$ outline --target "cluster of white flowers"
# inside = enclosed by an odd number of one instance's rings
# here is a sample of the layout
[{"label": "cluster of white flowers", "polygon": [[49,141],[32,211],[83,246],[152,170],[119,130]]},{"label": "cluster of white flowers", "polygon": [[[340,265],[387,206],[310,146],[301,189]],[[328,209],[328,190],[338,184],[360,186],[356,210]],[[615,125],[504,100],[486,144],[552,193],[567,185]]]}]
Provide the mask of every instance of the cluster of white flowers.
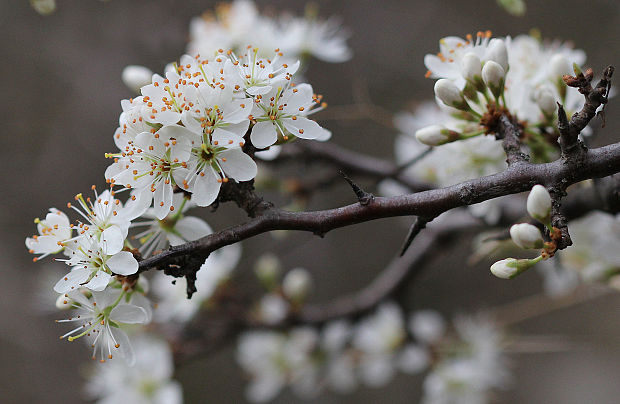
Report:
[{"label": "cluster of white flowers", "polygon": [[38,235],[26,239],[26,246],[32,254],[42,254],[34,261],[51,254],[64,253],[67,259],[56,259],[72,267],[69,273],[62,277],[54,286],[54,290],[59,293],[65,293],[76,290],[81,286],[94,291],[101,291],[105,289],[112,278],[112,274],[123,275],[132,275],[138,271],[138,263],[132,253],[123,250],[131,220],[135,219],[140,214],[132,203],[123,206],[120,200],[116,199],[113,192],[107,190],[98,195],[93,186],[95,196],[94,201],[79,194],[74,197],[81,209],[69,203],[68,207],[78,212],[82,220],[72,225],[66,214],[52,207],[44,220],[36,219]]},{"label": "cluster of white flowers", "polygon": [[[57,308],[75,308],[79,312],[63,322],[78,322],[78,327],[63,335],[70,341],[87,335],[93,347],[93,356],[104,360],[120,354],[133,363],[126,324],[147,324],[153,316],[160,323],[181,324],[189,320],[229,277],[240,258],[240,246],[232,246],[211,254],[197,274],[196,285],[198,290],[192,300],[187,299],[184,279],[172,283],[162,274],[156,274],[152,281],[158,308],[153,315],[144,278],[138,275],[138,261],[176,245],[199,239],[211,233],[211,227],[200,218],[185,215],[191,207],[211,205],[218,197],[222,185],[232,180],[242,182],[254,179],[258,170],[253,153],[300,138],[325,141],[332,135],[309,117],[326,106],[308,83],[294,84],[293,77],[301,65],[296,56],[310,54],[332,61],[343,61],[351,55],[335,22],[312,19],[281,18],[277,23],[259,15],[252,2],[239,1],[218,8],[217,17],[209,27],[207,19],[192,22],[192,32],[202,29],[221,32],[226,41],[216,35],[194,36],[189,49],[204,48],[206,40],[218,40],[215,48],[182,56],[178,62],[167,67],[163,76],[137,66],[124,70],[123,79],[141,95],[121,102],[122,112],[113,139],[118,150],[105,156],[114,160],[104,174],[111,188],[91,198],[78,194],[68,207],[79,213],[79,220],[73,224],[64,212],[53,207],[43,220],[36,219],[38,234],[26,240],[26,247],[39,259],[54,254],[65,255],[55,260],[65,262],[72,269],[53,286],[58,295]],[[302,303],[309,288],[310,277],[302,268],[288,273],[277,293],[271,292],[260,305],[274,318]],[[272,51],[251,46],[249,39],[259,39],[251,32],[267,25],[275,27]],[[124,192],[126,203],[116,198]],[[292,52],[286,58],[280,48]],[[248,35],[243,39],[241,31],[246,29]]]},{"label": "cluster of white flowers", "polygon": [[247,131],[254,148],[262,149],[297,138],[327,140],[332,134],[307,117],[324,107],[320,95],[314,94],[309,84],[294,85],[291,80],[299,64],[282,63],[279,50],[270,59],[258,57],[258,49],[249,47],[243,57],[222,50],[210,60],[184,55],[174,71],[168,71],[165,77],[153,75],[151,84],[141,87],[142,96],[122,102],[123,112],[114,139],[119,151],[107,155],[115,161],[106,171],[106,179],[112,184],[132,190],[132,199],[136,199],[138,205],[146,207],[154,200],[154,215],[161,220],[173,209],[172,200],[175,187],[192,194],[192,201],[199,206],[208,206],[217,198],[221,185],[231,178],[237,181],[249,181],[257,175],[257,164],[244,150]]},{"label": "cluster of white flowers", "polygon": [[457,317],[454,322],[456,334],[454,339],[446,338],[439,347],[440,355],[424,382],[424,396],[421,402],[425,404],[449,404],[453,403],[482,404],[489,402],[489,392],[506,388],[510,380],[510,373],[505,356],[502,350],[503,344],[503,334],[491,320],[483,316]]},{"label": "cluster of white flowers", "polygon": [[279,48],[291,59],[303,58],[307,55],[315,57],[326,62],[343,62],[349,59],[352,54],[346,43],[348,34],[341,29],[339,22],[335,19],[322,20],[317,18],[314,11],[308,8],[306,16],[301,18],[286,14],[273,17],[260,14],[254,2],[250,0],[237,0],[217,6],[215,13],[206,13],[192,20],[190,26],[190,41],[186,50],[191,54],[212,55],[220,48],[231,49],[241,51],[251,44],[263,50]]},{"label": "cluster of white flowers", "polygon": [[320,331],[311,327],[296,328],[286,333],[274,331],[254,331],[243,334],[238,342],[237,361],[252,379],[245,393],[251,402],[265,402],[271,400],[286,386],[302,397],[315,397],[327,388],[340,393],[351,392],[361,383],[371,387],[385,386],[398,371],[414,375],[430,368],[424,384],[424,402],[447,403],[462,394],[477,395],[481,404],[490,390],[503,387],[509,375],[501,349],[501,335],[492,322],[482,317],[460,318],[455,321],[455,335],[446,334],[446,323],[435,311],[423,310],[412,313],[407,322],[399,307],[392,303],[383,303],[372,313],[354,325],[344,320],[335,320],[325,325]]},{"label": "cluster of white flowers", "polygon": [[[405,165],[415,160],[404,172],[407,176],[444,186],[499,172],[506,168],[506,157],[500,142],[485,133],[493,132],[482,123],[487,122],[485,115],[493,111],[510,113],[524,127],[525,137],[521,141],[529,147],[534,161],[547,161],[557,154],[556,101],[562,103],[569,116],[583,105],[583,98],[576,89],[567,87],[562,79],[563,75],[572,73],[571,63],[582,64],[585,60],[584,51],[572,49],[568,44],[542,42],[531,36],[521,35],[514,38],[492,38],[488,30],[466,38],[447,37],[440,40],[440,52],[436,55],[426,55],[427,77],[438,79],[435,85],[436,102],[424,102],[412,112],[401,112],[395,116],[394,123],[400,134],[395,141],[395,155],[397,163]],[[470,207],[473,214],[484,217],[489,223],[495,222],[499,213],[495,199]],[[388,194],[405,193],[404,189],[395,186],[394,182],[385,182],[382,190]],[[419,159],[426,146],[440,146]]]},{"label": "cluster of white flowers", "polygon": [[522,35],[515,38],[491,38],[491,32],[478,32],[475,39],[469,34],[466,39],[455,37],[444,37],[440,42],[440,52],[436,55],[426,55],[425,62],[428,69],[427,76],[438,79],[435,84],[435,94],[438,100],[448,107],[447,112],[457,119],[458,123],[454,129],[437,124],[420,129],[416,134],[419,140],[432,146],[493,132],[493,128],[485,127],[484,116],[496,112],[509,113],[522,124],[527,135],[526,142],[534,152],[544,159],[549,151],[542,147],[548,142],[544,136],[555,135],[556,102],[560,102],[569,114],[576,111],[585,102],[576,89],[568,88],[563,81],[562,77],[573,72],[573,64],[580,65],[586,60],[584,52],[559,43],[544,43],[534,37]]},{"label": "cluster of white flowers", "polygon": [[297,309],[304,303],[306,298],[311,290],[313,281],[309,272],[303,268],[296,268],[292,269],[282,276],[282,265],[276,256],[269,253],[265,253],[257,261],[255,265],[255,273],[258,279],[267,292],[258,302],[256,309],[256,315],[263,323],[275,325],[280,323],[288,316],[290,312]]}]

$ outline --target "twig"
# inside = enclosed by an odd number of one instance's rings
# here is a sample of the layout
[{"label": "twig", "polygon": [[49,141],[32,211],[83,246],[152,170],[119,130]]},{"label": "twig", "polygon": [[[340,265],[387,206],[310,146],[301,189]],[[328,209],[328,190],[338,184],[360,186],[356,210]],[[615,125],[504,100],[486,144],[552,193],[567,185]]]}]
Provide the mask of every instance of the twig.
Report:
[{"label": "twig", "polygon": [[357,197],[360,205],[365,206],[369,205],[374,199],[374,195],[365,191],[349,177],[343,171],[339,171],[339,174],[346,180],[353,190]]},{"label": "twig", "polygon": [[499,119],[499,131],[503,136],[502,145],[507,157],[506,162],[510,165],[517,163],[529,161],[529,156],[521,151],[521,146],[519,138],[520,138],[518,125],[514,123],[503,113]]},{"label": "twig", "polygon": [[402,257],[405,253],[409,247],[416,236],[425,228],[427,223],[433,219],[429,219],[422,217],[418,216],[410,228],[399,254]]},{"label": "twig", "polygon": [[593,89],[591,83],[593,77],[593,73],[592,69],[588,69],[585,74],[581,72],[575,76],[566,75],[562,78],[568,86],[577,88],[585,97],[585,104],[581,110],[573,115],[567,126],[566,123],[567,119],[562,107],[560,105],[558,111],[560,122],[560,144],[563,158],[567,158],[571,156],[583,154],[586,149],[584,145],[579,141],[578,136],[591,120],[595,117],[597,109],[608,102],[608,92],[611,85],[611,80],[614,70],[613,66],[609,66],[603,71],[603,76]]},{"label": "twig", "polygon": [[[526,191],[536,184],[557,184],[561,183],[565,186],[587,179],[607,176],[620,171],[620,143],[589,150],[577,166],[562,160],[544,164],[522,164],[510,166],[504,172],[471,180],[444,188],[420,192],[413,194],[390,197],[376,197],[371,205],[365,206],[355,204],[328,210],[309,212],[290,212],[271,207],[265,209],[248,222],[219,231],[195,241],[173,247],[156,256],[140,261],[140,272],[153,268],[165,269],[171,263],[181,265],[177,260],[187,255],[198,254],[207,255],[219,248],[274,230],[289,230],[308,231],[321,236],[334,229],[381,218],[413,215],[427,217],[435,217],[442,213],[460,206],[466,206],[502,196]],[[174,274],[175,270],[170,269],[166,272]]]}]

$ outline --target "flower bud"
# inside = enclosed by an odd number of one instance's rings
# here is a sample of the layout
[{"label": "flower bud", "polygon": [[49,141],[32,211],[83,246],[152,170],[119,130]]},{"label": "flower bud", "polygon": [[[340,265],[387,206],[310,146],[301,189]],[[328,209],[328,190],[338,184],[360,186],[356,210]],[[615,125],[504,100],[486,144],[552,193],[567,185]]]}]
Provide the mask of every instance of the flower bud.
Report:
[{"label": "flower bud", "polygon": [[499,63],[489,60],[484,65],[482,69],[482,78],[485,84],[489,87],[496,98],[499,98],[503,91],[504,87],[504,83],[505,71]]},{"label": "flower bud", "polygon": [[564,75],[570,75],[574,72],[568,60],[564,55],[560,54],[556,54],[549,60],[549,68],[550,74],[554,77],[561,77]]},{"label": "flower bud", "polygon": [[530,268],[543,259],[542,255],[532,259],[523,259],[507,258],[503,260],[498,261],[492,265],[490,269],[493,274],[498,277],[504,279],[511,279]]},{"label": "flower bud", "polygon": [[545,224],[549,223],[551,207],[551,198],[549,192],[541,185],[535,185],[528,196],[527,201],[527,211],[531,217]]},{"label": "flower bud", "polygon": [[57,309],[61,310],[65,310],[70,309],[74,306],[72,306],[73,301],[64,293],[59,295],[56,301],[55,305]]},{"label": "flower bud", "polygon": [[491,272],[496,276],[503,279],[509,279],[517,275],[518,271],[517,264],[518,260],[514,258],[508,258],[495,262],[490,268]]},{"label": "flower bud", "polygon": [[282,283],[282,290],[285,296],[294,301],[298,302],[304,300],[311,288],[312,284],[312,280],[308,271],[302,268],[295,268],[288,272],[285,276]]},{"label": "flower bud", "polygon": [[139,94],[141,87],[146,85],[151,84],[153,73],[151,70],[143,66],[135,65],[129,65],[124,68],[122,74],[122,80],[125,85],[131,90]]},{"label": "flower bud", "polygon": [[281,264],[277,256],[268,253],[262,255],[256,262],[254,268],[255,273],[257,277],[260,281],[267,289],[271,289],[278,283],[278,279],[280,275],[281,271]]},{"label": "flower bud", "polygon": [[516,244],[520,247],[526,249],[543,248],[543,242],[542,235],[540,231],[536,226],[526,223],[514,224],[510,229],[510,234],[513,241]]},{"label": "flower bud", "polygon": [[277,324],[284,320],[288,314],[289,310],[289,304],[280,296],[273,294],[267,294],[259,301],[259,311],[260,317],[266,324],[273,325]]},{"label": "flower bud", "polygon": [[508,58],[506,46],[503,40],[498,38],[494,38],[489,42],[487,50],[487,57],[489,61],[493,61],[499,64],[505,72],[508,70]]},{"label": "flower bud", "polygon": [[538,90],[536,96],[536,101],[539,107],[544,114],[548,116],[552,116],[557,108],[556,99],[553,93],[549,88],[545,86]]},{"label": "flower bud", "polygon": [[509,14],[516,16],[523,16],[526,11],[526,5],[524,0],[498,0],[498,4],[506,10]]},{"label": "flower bud", "polygon": [[417,140],[421,143],[431,146],[436,146],[456,140],[461,136],[458,132],[452,131],[440,125],[431,125],[422,128],[416,131],[415,135]]},{"label": "flower bud", "polygon": [[468,109],[468,105],[465,100],[462,93],[455,84],[451,81],[447,79],[439,79],[435,84],[434,89],[435,95],[445,104],[451,107],[459,109]]},{"label": "flower bud", "polygon": [[56,5],[55,0],[30,0],[31,5],[39,14],[44,15],[48,15],[52,13],[56,10]]},{"label": "flower bud", "polygon": [[432,344],[437,342],[444,336],[446,329],[446,325],[442,316],[437,312],[433,310],[419,310],[410,315],[408,324],[409,330],[416,340],[424,344]]},{"label": "flower bud", "polygon": [[480,58],[476,54],[469,52],[463,56],[462,61],[462,74],[465,79],[475,82],[476,78],[480,79],[481,75],[482,65]]},{"label": "flower bud", "polygon": [[176,63],[168,63],[164,68],[164,73],[166,74],[170,72],[178,73],[177,72],[177,68]]}]

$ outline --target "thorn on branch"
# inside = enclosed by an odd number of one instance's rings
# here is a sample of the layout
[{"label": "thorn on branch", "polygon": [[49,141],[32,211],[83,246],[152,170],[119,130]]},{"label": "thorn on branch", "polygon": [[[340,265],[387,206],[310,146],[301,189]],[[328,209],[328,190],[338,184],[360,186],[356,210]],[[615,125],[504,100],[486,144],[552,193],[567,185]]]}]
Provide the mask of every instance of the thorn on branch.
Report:
[{"label": "thorn on branch", "polygon": [[568,118],[562,104],[561,105],[558,101],[556,103],[558,107],[558,129],[562,137],[565,133],[567,137],[568,135],[569,127],[569,123]]},{"label": "thorn on branch", "polygon": [[420,232],[422,230],[426,227],[426,224],[430,222],[434,218],[430,218],[430,219],[418,216],[410,228],[406,238],[400,251],[399,256],[402,257],[408,249],[412,242],[415,238]]},{"label": "thorn on branch", "polygon": [[187,283],[186,294],[187,292],[187,298],[190,299],[197,290],[196,285],[195,287],[196,277],[196,272],[192,272],[185,275],[185,276]]},{"label": "thorn on branch", "polygon": [[563,107],[564,106],[557,102],[558,108],[558,130],[560,134],[560,146],[563,158],[566,159],[582,150],[585,151],[585,145],[582,145],[578,138],[579,132],[576,132],[569,122],[565,111]]},{"label": "thorn on branch", "polygon": [[374,199],[374,195],[365,191],[350,178],[341,170],[339,172],[342,177],[347,181],[353,190],[357,197],[360,205],[365,206],[369,205]]}]

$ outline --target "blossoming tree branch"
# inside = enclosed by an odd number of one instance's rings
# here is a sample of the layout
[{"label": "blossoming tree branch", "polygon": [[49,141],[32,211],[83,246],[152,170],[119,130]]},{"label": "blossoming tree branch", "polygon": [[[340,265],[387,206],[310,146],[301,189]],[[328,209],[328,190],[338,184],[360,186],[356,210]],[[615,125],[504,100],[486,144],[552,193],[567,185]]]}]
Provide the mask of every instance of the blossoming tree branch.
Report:
[{"label": "blossoming tree branch", "polygon": [[[575,289],[576,277],[616,284],[620,266],[585,229],[580,217],[616,231],[617,185],[611,176],[620,172],[620,142],[593,149],[585,145],[593,127],[603,125],[614,69],[584,69],[585,54],[565,44],[546,42],[530,36],[494,38],[490,32],[440,39],[440,53],[426,55],[427,77],[435,80],[433,100],[412,111],[394,114],[393,125],[402,132],[395,144],[396,163],[330,144],[331,130],[314,120],[328,105],[302,77],[311,56],[333,64],[351,59],[346,33],[334,19],[321,20],[311,8],[304,17],[262,15],[251,1],[236,1],[192,22],[187,53],[156,74],[142,66],[127,66],[122,79],[137,95],[121,102],[119,126],[113,135],[115,149],[104,154],[111,162],[104,174],[107,189],[77,194],[64,211],[51,207],[44,219],[36,219],[37,234],[25,241],[36,262],[50,255],[69,266],[53,287],[57,307],[75,312],[59,322],[72,324],[60,339],[88,341],[93,359],[116,364],[102,369],[89,385],[92,396],[109,403],[128,394],[171,403],[183,400],[179,384],[171,380],[172,358],[167,344],[136,330],[135,324],[175,325],[172,338],[178,361],[239,336],[238,362],[251,379],[246,396],[257,403],[271,400],[287,384],[299,395],[313,397],[326,387],[343,393],[353,390],[358,383],[382,387],[396,371],[413,374],[430,369],[424,383],[425,402],[450,402],[449,397],[474,397],[484,403],[489,391],[505,387],[509,376],[504,357],[505,337],[491,316],[457,317],[451,327],[433,310],[411,312],[407,320],[391,298],[403,283],[418,273],[431,252],[457,232],[502,226],[504,231],[480,241],[473,255],[479,259],[510,247],[527,258],[501,258],[489,268],[499,278],[511,279],[534,267],[544,269],[555,293]],[[257,281],[266,289],[263,297],[250,303],[245,293],[231,294],[226,288],[241,253],[239,242],[279,229],[310,232],[322,237],[331,230],[394,216],[415,217],[408,233],[403,231],[403,245],[394,247],[394,258],[365,289],[323,304],[306,304],[313,280],[304,268],[293,268],[284,275],[277,257],[267,254],[256,260]],[[322,180],[299,178],[293,196],[311,194],[317,189],[336,186],[351,187],[353,203],[327,210],[299,211],[279,207],[262,196],[260,173],[301,161],[324,164],[333,175]],[[203,219],[186,214],[190,209],[207,206],[214,210],[231,201],[249,217],[244,222],[214,231]],[[155,356],[168,369],[150,381],[154,388],[140,390]],[[193,322],[199,331],[191,333],[182,330],[207,302],[212,306],[205,321]],[[379,186],[371,192],[358,184],[372,178]],[[119,390],[114,373],[132,381]],[[470,349],[455,351],[449,348],[465,344]],[[526,210],[530,219],[518,224]],[[529,192],[527,201],[515,194]],[[65,212],[74,212],[74,223]]]}]

